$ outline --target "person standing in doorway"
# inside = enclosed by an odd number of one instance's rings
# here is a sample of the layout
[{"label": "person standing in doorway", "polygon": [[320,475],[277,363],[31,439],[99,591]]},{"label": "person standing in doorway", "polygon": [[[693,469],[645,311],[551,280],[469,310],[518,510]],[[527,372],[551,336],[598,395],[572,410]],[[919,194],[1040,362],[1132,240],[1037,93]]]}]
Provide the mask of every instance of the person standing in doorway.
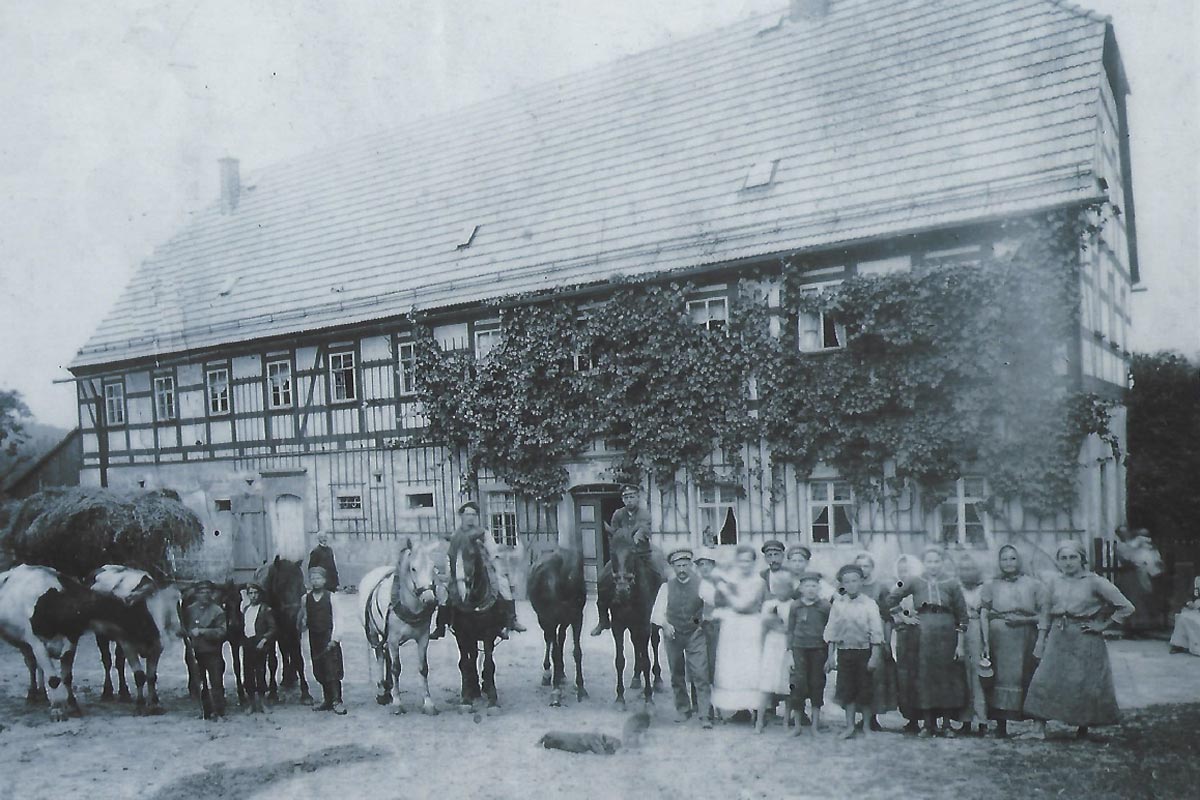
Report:
[{"label": "person standing in doorway", "polygon": [[[650,559],[653,564],[653,555],[650,543],[651,522],[649,512],[642,501],[641,488],[635,485],[627,484],[622,487],[622,506],[613,513],[610,524],[605,526],[610,540],[617,535],[629,536],[633,543],[632,555],[636,558]],[[611,562],[606,562],[597,579],[597,595],[598,623],[591,632],[591,636],[599,636],[610,627],[609,609],[614,591]],[[656,569],[662,578],[664,571],[655,564]]]},{"label": "person standing in doorway", "polygon": [[328,535],[322,531],[317,537],[317,544],[310,553],[308,561],[308,569],[319,568],[324,570],[326,578],[326,589],[330,592],[337,592],[339,588],[339,578],[334,554],[328,543]]}]

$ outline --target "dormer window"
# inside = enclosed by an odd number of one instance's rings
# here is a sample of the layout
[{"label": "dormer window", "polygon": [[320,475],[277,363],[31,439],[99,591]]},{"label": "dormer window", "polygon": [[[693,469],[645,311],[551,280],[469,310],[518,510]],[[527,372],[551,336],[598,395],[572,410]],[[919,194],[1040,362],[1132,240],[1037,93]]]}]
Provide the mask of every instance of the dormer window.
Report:
[{"label": "dormer window", "polygon": [[761,159],[752,165],[743,185],[742,189],[751,189],[765,187],[771,184],[775,176],[779,159]]}]

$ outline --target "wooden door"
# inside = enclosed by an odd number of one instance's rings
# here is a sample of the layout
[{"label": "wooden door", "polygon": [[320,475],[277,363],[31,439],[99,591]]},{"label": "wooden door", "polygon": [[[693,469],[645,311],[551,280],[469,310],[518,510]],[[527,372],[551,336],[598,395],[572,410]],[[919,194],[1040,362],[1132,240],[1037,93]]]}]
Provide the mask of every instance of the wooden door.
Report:
[{"label": "wooden door", "polygon": [[233,553],[235,570],[239,573],[252,572],[267,561],[268,551],[264,513],[260,510],[235,513]]},{"label": "wooden door", "polygon": [[293,494],[279,494],[271,505],[272,556],[277,555],[288,560],[302,560],[306,558],[308,550],[304,522],[304,510],[302,498]]},{"label": "wooden door", "polygon": [[575,545],[582,551],[584,562],[585,579],[590,589],[594,589],[600,569],[607,563],[609,557],[608,538],[604,531],[603,523],[609,520],[612,514],[621,504],[619,494],[591,494],[575,496]]}]

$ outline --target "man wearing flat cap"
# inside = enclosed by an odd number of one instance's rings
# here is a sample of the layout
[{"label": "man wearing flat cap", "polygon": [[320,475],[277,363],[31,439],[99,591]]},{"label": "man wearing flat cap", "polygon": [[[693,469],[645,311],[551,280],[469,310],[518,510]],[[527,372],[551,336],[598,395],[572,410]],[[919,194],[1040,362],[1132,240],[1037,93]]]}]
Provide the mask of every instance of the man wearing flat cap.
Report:
[{"label": "man wearing flat cap", "polygon": [[[479,505],[472,501],[467,501],[458,508],[459,523],[448,552],[453,574],[457,576],[457,592],[460,597],[466,589],[460,562],[461,553],[455,551],[454,541],[461,537],[484,550],[484,561],[488,568],[489,575],[499,595],[498,603],[502,606],[506,616],[506,626],[500,632],[501,638],[507,639],[509,631],[523,632],[527,629],[517,619],[514,595],[515,588],[498,544],[490,533],[481,527]],[[444,633],[444,626],[440,615],[433,639]]]},{"label": "man wearing flat cap", "polygon": [[767,566],[759,573],[767,583],[768,592],[771,590],[771,581],[773,576],[785,574],[784,562],[785,546],[781,541],[773,539],[764,543],[761,548]]},{"label": "man wearing flat cap", "polygon": [[223,657],[223,643],[227,635],[227,620],[224,607],[218,600],[216,584],[208,580],[203,580],[195,585],[190,601],[181,608],[181,617],[197,664],[203,675],[203,682],[207,688],[207,698],[202,688],[201,698],[203,717],[207,719],[224,717],[226,710],[223,676],[225,668]]},{"label": "man wearing flat cap", "polygon": [[[623,506],[614,512],[610,523],[603,525],[610,543],[617,534],[627,536],[633,541],[632,557],[646,559],[654,568],[660,578],[664,578],[663,571],[655,561],[650,542],[651,522],[649,512],[642,501],[641,488],[632,484],[624,484],[621,491]],[[598,622],[590,635],[597,636],[610,627],[609,612],[614,588],[611,561],[604,565],[597,578],[597,596]]]},{"label": "man wearing flat cap", "polygon": [[[702,625],[705,606],[714,603],[714,591],[712,584],[701,580],[693,571],[693,550],[689,547],[677,547],[669,552],[667,559],[673,574],[659,589],[651,614],[651,623],[661,627],[664,634],[676,710],[676,722],[684,722],[693,714],[700,718],[701,728],[711,728],[713,723],[710,715],[711,691],[709,676],[707,639]],[[695,687],[696,703],[692,706],[689,684]]]}]

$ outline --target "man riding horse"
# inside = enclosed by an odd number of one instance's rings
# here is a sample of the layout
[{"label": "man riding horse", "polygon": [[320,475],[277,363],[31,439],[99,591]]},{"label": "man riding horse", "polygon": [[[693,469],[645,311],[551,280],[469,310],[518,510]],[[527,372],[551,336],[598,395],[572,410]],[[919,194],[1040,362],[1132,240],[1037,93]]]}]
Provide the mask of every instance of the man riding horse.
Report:
[{"label": "man riding horse", "polygon": [[[648,509],[641,503],[641,487],[631,484],[622,485],[621,495],[624,506],[613,513],[610,524],[605,527],[610,541],[619,534],[627,535],[633,542],[631,556],[636,559],[646,559],[654,568],[662,580],[666,573],[658,563],[650,544],[651,521]],[[609,609],[613,599],[614,585],[611,559],[604,566],[597,579],[597,592],[598,624],[591,632],[590,636],[599,636],[610,627]]]},{"label": "man riding horse", "polygon": [[[454,534],[443,534],[442,538],[447,542],[447,558],[442,568],[438,570],[438,581],[447,592],[444,596],[454,596],[448,592],[451,572],[449,560],[455,556],[449,542],[458,534],[462,534],[466,540],[483,549],[490,578],[498,593],[506,618],[506,627],[500,633],[501,638],[507,639],[509,632],[523,632],[527,630],[517,619],[512,579],[502,556],[492,536],[479,525],[479,506],[471,500],[458,508],[459,523]],[[435,629],[430,638],[437,639],[445,635],[446,627],[450,622],[451,605],[447,603],[438,608]],[[393,605],[399,600],[393,596]],[[394,586],[393,595],[398,590]]]}]

